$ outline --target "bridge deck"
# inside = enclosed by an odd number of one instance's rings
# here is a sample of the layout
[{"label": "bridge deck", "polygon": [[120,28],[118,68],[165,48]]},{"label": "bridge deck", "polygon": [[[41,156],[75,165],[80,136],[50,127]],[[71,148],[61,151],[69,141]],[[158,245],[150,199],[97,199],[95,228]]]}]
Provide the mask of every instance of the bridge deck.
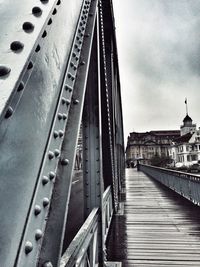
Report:
[{"label": "bridge deck", "polygon": [[138,172],[134,169],[129,169],[126,171],[125,192],[122,201],[124,201],[124,215],[115,215],[109,237],[108,248],[108,260],[119,261],[123,262],[122,267],[147,267],[187,266],[200,267],[200,208],[194,205],[180,196],[155,181],[151,179],[141,172]]}]

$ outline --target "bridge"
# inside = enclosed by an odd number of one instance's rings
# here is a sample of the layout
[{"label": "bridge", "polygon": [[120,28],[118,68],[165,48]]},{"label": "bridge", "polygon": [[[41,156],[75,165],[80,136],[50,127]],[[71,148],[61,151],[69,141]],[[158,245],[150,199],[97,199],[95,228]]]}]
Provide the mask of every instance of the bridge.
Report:
[{"label": "bridge", "polygon": [[[120,81],[113,9],[111,0],[46,0],[28,1],[0,0],[1,37],[0,48],[0,138],[0,261],[0,267],[15,267],[120,266],[120,261],[125,266],[199,266],[198,246],[199,236],[197,207],[188,203],[192,202],[199,205],[199,177],[182,173],[141,165],[139,173],[130,169],[125,177],[123,124]],[[70,230],[67,225],[70,220],[72,226],[77,223],[80,205],[82,205],[84,221],[75,236],[69,241]],[[74,180],[76,163],[81,170],[82,199],[72,186],[80,180]],[[191,201],[182,200],[153,181],[149,175]],[[77,152],[79,136],[81,137],[82,161],[78,163]],[[71,208],[71,201],[77,202],[78,198],[81,204]],[[177,205],[173,203],[172,198],[177,199]]]}]

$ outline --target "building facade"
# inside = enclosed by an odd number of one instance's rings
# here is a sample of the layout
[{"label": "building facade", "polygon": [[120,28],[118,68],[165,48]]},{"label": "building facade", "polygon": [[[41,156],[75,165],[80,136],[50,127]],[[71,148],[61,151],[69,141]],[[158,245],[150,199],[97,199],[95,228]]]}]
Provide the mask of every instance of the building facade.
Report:
[{"label": "building facade", "polygon": [[180,137],[180,131],[178,130],[167,130],[165,131],[153,131],[141,133],[135,132],[130,133],[128,137],[126,151],[126,160],[128,163],[132,161],[133,162],[139,159],[143,161],[142,162],[146,164],[150,164],[152,157],[156,155],[161,156],[169,156],[169,148],[172,143],[172,141],[176,138]]}]

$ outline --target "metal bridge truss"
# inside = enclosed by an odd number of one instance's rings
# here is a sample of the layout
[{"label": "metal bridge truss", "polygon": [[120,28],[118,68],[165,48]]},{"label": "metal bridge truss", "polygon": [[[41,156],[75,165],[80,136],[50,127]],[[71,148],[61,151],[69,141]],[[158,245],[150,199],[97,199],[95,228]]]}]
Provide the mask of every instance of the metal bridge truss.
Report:
[{"label": "metal bridge truss", "polygon": [[200,205],[200,178],[198,175],[185,173],[183,172],[166,169],[147,165],[142,165],[141,163],[140,168],[140,170],[158,181],[176,192],[186,198],[192,202],[197,205]]},{"label": "metal bridge truss", "polygon": [[[0,267],[49,267],[62,266],[103,266],[106,260],[105,255],[105,242],[113,211],[117,210],[122,178],[124,174],[124,151],[121,100],[119,75],[114,20],[111,0],[44,0],[28,1],[0,0],[0,19],[1,23],[0,48],[0,188]],[[83,132],[83,169],[85,222],[60,261],[65,231],[79,129],[82,121]]]}]

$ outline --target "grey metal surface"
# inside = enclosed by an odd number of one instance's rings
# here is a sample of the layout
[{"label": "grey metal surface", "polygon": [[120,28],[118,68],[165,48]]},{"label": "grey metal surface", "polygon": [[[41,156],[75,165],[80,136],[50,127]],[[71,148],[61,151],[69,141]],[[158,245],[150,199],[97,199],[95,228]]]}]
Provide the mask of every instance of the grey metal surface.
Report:
[{"label": "grey metal surface", "polygon": [[[14,113],[10,118],[2,120],[0,127],[0,150],[3,156],[0,159],[0,200],[1,204],[0,215],[1,218],[0,223],[0,266],[5,267],[9,267],[14,266],[20,244],[29,216],[29,212],[35,192],[41,165],[45,156],[46,148],[59,95],[67,59],[70,51],[75,28],[79,14],[82,1],[78,1],[70,0],[67,4],[57,5],[57,13],[53,18],[52,24],[46,27],[47,36],[39,41],[41,48],[38,54],[34,52],[32,56],[36,57],[34,66],[28,82],[25,87],[19,103]],[[38,217],[44,224],[46,208],[43,207],[42,200],[50,192],[52,185],[46,187],[40,200],[37,204],[41,206],[41,213]],[[55,171],[56,165],[56,161],[49,161],[47,168],[52,171]],[[62,38],[55,39],[58,27]],[[25,76],[28,75],[30,70],[26,70]],[[18,61],[13,58],[13,65]],[[3,86],[4,80],[1,80],[1,88]],[[35,236],[35,230],[31,235]],[[37,245],[36,239],[33,245]],[[30,41],[33,47],[34,42]],[[12,25],[10,25],[10,30],[12,29]],[[22,248],[23,254],[25,248]],[[32,266],[28,264],[24,266]],[[49,175],[47,171],[46,175]]]},{"label": "grey metal surface", "polygon": [[140,164],[140,170],[173,190],[189,200],[196,204],[200,206],[200,178],[198,175],[185,173],[183,172],[166,169],[152,166],[144,165]]},{"label": "grey metal surface", "polygon": [[[97,1],[84,1],[77,29],[73,47],[77,48],[80,41],[82,42],[82,46],[78,53],[77,63],[77,71],[74,82],[71,105],[70,104],[69,114],[65,130],[64,139],[61,151],[61,160],[58,166],[58,170],[51,202],[50,210],[48,216],[47,226],[45,232],[44,238],[42,242],[42,249],[39,258],[39,262],[38,266],[43,266],[46,262],[50,262],[55,266],[58,266],[61,254],[66,220],[72,181],[72,174],[76,153],[76,149],[79,131],[82,115],[88,71],[89,66],[91,49],[93,40],[94,29],[96,17]],[[72,51],[72,59],[73,60],[76,51]],[[63,164],[63,159],[65,160],[66,164]],[[71,66],[71,61],[69,63]]]}]

